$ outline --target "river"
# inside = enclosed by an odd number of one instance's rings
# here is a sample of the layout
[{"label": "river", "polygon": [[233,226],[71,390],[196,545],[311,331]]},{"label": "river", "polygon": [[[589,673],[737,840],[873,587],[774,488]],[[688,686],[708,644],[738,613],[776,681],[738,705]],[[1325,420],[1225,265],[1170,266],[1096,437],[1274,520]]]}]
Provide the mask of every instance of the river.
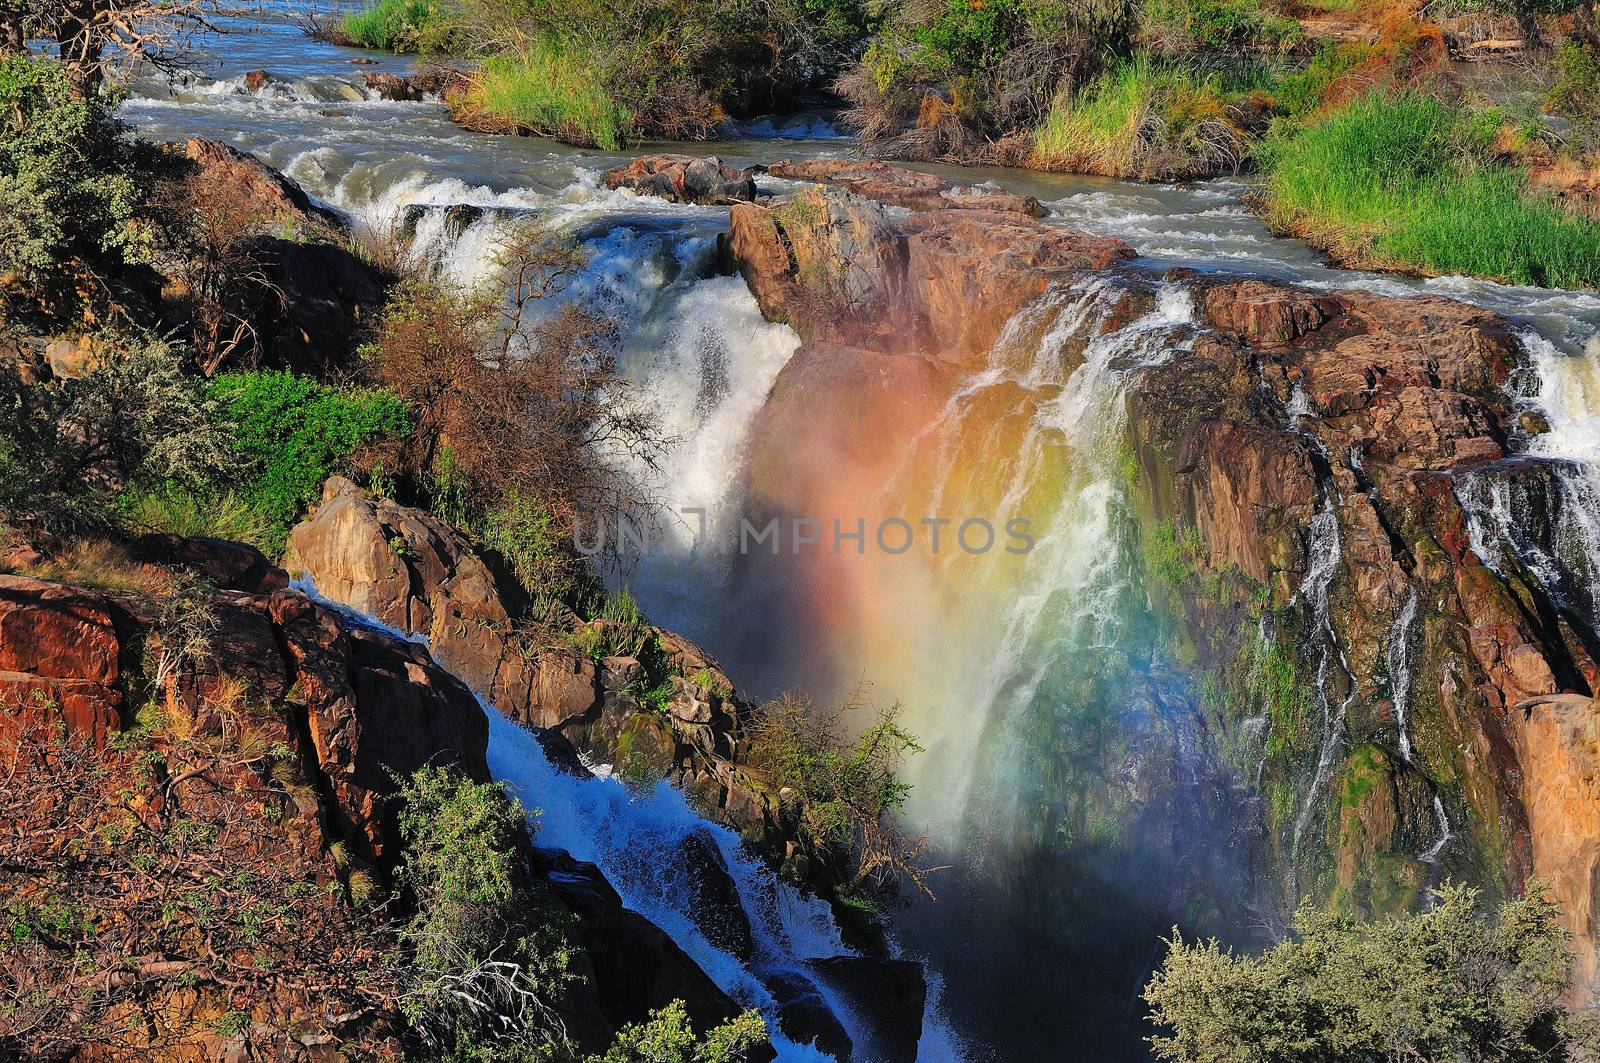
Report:
[{"label": "river", "polygon": [[[785,326],[764,321],[740,278],[716,276],[712,259],[727,210],[675,205],[601,187],[603,170],[663,145],[642,145],[628,156],[459,130],[438,102],[386,102],[360,86],[362,71],[406,71],[410,61],[321,44],[303,36],[287,9],[270,5],[249,22],[225,20],[228,36],[202,38],[193,74],[175,83],[138,80],[121,116],[150,138],[210,137],[253,153],[297,179],[311,195],[376,233],[414,232],[411,253],[446,277],[467,285],[483,277],[508,219],[538,214],[575,232],[590,255],[577,292],[604,305],[624,323],[625,368],[677,440],[654,485],[665,504],[685,516],[627,579],[653,621],[683,632],[717,654],[743,691],[764,696],[788,689],[840,698],[865,677],[874,704],[897,700],[928,750],[913,764],[910,817],[960,868],[946,877],[939,903],[918,902],[894,918],[898,947],[930,960],[939,984],[924,1059],[1016,1060],[1140,1058],[1137,991],[1169,912],[1137,894],[1137,867],[1112,879],[1126,894],[1077,890],[1049,852],[1054,821],[1038,809],[1072,779],[1072,759],[1095,728],[1104,685],[1150,665],[1147,605],[1132,564],[1114,449],[1122,372],[1187,341],[1193,309],[1176,289],[1146,317],[1102,335],[1098,327],[1114,292],[1075,293],[1069,306],[1052,305],[1044,336],[1020,319],[897,474],[851,489],[951,516],[1029,515],[1040,546],[1025,558],[866,564],[823,586],[803,567],[782,572],[786,594],[773,596],[740,577],[729,534],[741,516],[741,486],[750,425],[799,339]],[[1449,295],[1514,316],[1537,373],[1516,385],[1553,427],[1533,449],[1575,462],[1565,514],[1566,565],[1600,604],[1600,295],[1510,287],[1463,278],[1413,279],[1332,269],[1301,242],[1272,236],[1241,201],[1250,185],[1234,179],[1164,187],[1009,170],[929,166],[946,178],[1034,195],[1049,207],[1051,222],[1124,239],[1154,264],[1279,277],[1314,286]],[[749,125],[726,142],[675,147],[735,164],[849,154],[852,145],[819,117]],[[1517,548],[1515,499],[1484,496],[1474,534]],[[499,728],[494,759],[503,778],[549,780],[543,769],[518,771],[515,757],[535,755]],[[1083,365],[1065,372],[1053,352],[1093,334]],[[642,883],[628,901],[660,915],[664,886]],[[259,68],[273,75],[265,90],[245,92],[242,75]],[[595,847],[576,836],[565,841],[596,859]]]}]

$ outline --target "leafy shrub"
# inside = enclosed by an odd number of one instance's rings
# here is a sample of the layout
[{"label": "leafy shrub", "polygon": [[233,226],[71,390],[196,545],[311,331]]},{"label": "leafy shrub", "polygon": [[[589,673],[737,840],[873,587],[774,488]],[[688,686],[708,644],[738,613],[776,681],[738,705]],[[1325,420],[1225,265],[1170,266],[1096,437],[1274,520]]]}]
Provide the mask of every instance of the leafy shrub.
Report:
[{"label": "leafy shrub", "polygon": [[1349,264],[1407,268],[1432,273],[1463,273],[1523,284],[1581,288],[1600,286],[1600,232],[1591,222],[1569,213],[1549,197],[1529,190],[1523,173],[1494,162],[1487,147],[1500,123],[1492,113],[1477,112],[1413,90],[1395,93],[1371,92],[1304,126],[1272,136],[1259,152],[1267,176],[1265,196],[1269,221],[1330,250]]},{"label": "leafy shrub", "polygon": [[1592,150],[1600,141],[1600,47],[1574,39],[1568,39],[1559,46],[1551,63],[1544,99],[1545,107],[1553,114],[1566,119],[1572,124],[1572,141],[1580,151]]},{"label": "leafy shrub", "polygon": [[100,364],[81,378],[34,385],[22,383],[13,363],[0,363],[0,407],[16,413],[0,419],[0,521],[56,535],[106,528],[115,523],[108,493],[122,487],[149,488],[167,484],[179,489],[203,490],[235,468],[228,456],[227,436],[216,424],[218,407],[199,382],[185,375],[183,350],[159,340],[107,334],[98,338]]},{"label": "leafy shrub", "polygon": [[407,780],[400,793],[399,827],[406,845],[401,880],[411,895],[414,913],[400,931],[414,958],[403,978],[402,1011],[437,1059],[568,1059],[572,1051],[554,1009],[566,987],[571,950],[564,911],[553,898],[533,893],[520,865],[527,822],[519,805],[497,784],[472,782],[453,769],[425,766]]},{"label": "leafy shrub", "polygon": [[1303,35],[1297,21],[1276,14],[1255,0],[1147,0],[1144,9],[1145,31],[1167,38],[1166,51],[1188,50],[1197,47],[1216,50],[1247,48],[1282,51],[1299,43]]},{"label": "leafy shrub", "polygon": [[587,1063],[739,1063],[750,1049],[767,1043],[766,1026],[758,1012],[747,1011],[707,1032],[702,1040],[694,1032],[682,1000],[652,1011],[646,1023],[627,1025],[618,1032],[614,1043],[603,1056],[589,1056]]},{"label": "leafy shrub", "polygon": [[1503,907],[1492,921],[1478,913],[1478,892],[1455,884],[1438,891],[1431,911],[1359,926],[1344,914],[1303,907],[1294,919],[1294,937],[1253,958],[1224,951],[1215,940],[1187,944],[1174,931],[1167,956],[1143,993],[1161,1033],[1150,1040],[1157,1057],[1182,1063],[1234,1063],[1245,1060],[1357,1063],[1380,1059],[1512,1061],[1581,1058],[1596,1045],[1593,1015],[1570,1015],[1562,1006],[1572,959],[1553,904],[1538,889]]},{"label": "leafy shrub", "polygon": [[776,786],[792,788],[806,799],[804,826],[814,846],[826,856],[852,858],[855,865],[845,884],[855,888],[870,883],[887,888],[903,877],[925,891],[924,870],[917,865],[924,841],[901,833],[894,820],[911,788],[898,775],[906,758],[923,750],[916,738],[898,724],[898,705],[880,713],[853,741],[845,737],[845,721],[864,710],[859,694],[838,708],[822,708],[791,696],[760,706],[752,725],[752,764],[770,773]]},{"label": "leafy shrub", "polygon": [[403,52],[423,52],[448,50],[450,42],[450,27],[454,14],[437,0],[379,0],[374,4],[346,14],[341,24],[343,38],[351,44],[373,49]]},{"label": "leafy shrub", "polygon": [[79,96],[60,63],[23,54],[0,57],[0,274],[11,274],[31,287],[33,297],[47,312],[65,309],[75,270],[112,270],[123,264],[141,262],[148,256],[151,232],[138,216],[155,173],[160,169],[155,149],[122,135],[125,127],[111,115],[115,100],[101,95]]},{"label": "leafy shrub", "polygon": [[386,391],[335,387],[284,370],[219,374],[210,385],[210,394],[219,401],[234,451],[254,473],[244,490],[246,499],[272,528],[269,544],[280,551],[289,528],[318,493],[323,480],[338,470],[342,462],[363,446],[403,436],[410,430],[411,419],[407,404]]}]

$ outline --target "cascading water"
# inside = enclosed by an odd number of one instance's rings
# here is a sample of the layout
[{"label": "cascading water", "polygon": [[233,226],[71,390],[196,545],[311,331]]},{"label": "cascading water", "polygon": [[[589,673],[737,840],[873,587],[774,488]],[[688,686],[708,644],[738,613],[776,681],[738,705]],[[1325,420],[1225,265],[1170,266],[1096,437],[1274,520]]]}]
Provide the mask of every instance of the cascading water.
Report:
[{"label": "cascading water", "polygon": [[[998,1058],[1117,1057],[1138,1052],[1138,1014],[1113,1012],[1138,996],[1126,962],[1097,964],[1103,956],[1153,950],[1166,908],[1141,908],[1140,865],[1120,869],[1119,892],[1095,896],[1090,888],[1117,788],[1156,759],[1120,745],[1105,720],[1144,736],[1167,735],[1175,758],[1194,747],[1185,724],[1161,704],[1172,677],[1154,646],[1161,633],[1139,571],[1120,447],[1123,392],[1130,373],[1188,338],[1190,307],[1176,288],[1131,323],[1101,335],[1119,293],[1108,287],[1051,293],[1012,322],[986,362],[956,384],[937,425],[911,447],[899,475],[872,486],[863,509],[956,517],[1028,516],[1037,540],[1031,553],[874,560],[825,586],[827,635],[855,651],[835,675],[815,665],[811,693],[834,695],[864,674],[907,705],[907,720],[930,748],[916,763],[911,811],[958,865],[935,882],[941,903],[915,906],[896,934],[946,968],[949,998]],[[785,327],[764,322],[740,280],[711,275],[712,242],[727,214],[604,190],[597,175],[622,157],[534,140],[463,133],[436,103],[375,101],[345,65],[356,53],[302,40],[284,12],[270,4],[259,30],[215,47],[216,68],[184,86],[140,85],[123,112],[146,136],[211,136],[256,153],[377,234],[410,235],[412,253],[444,277],[469,285],[487,276],[506,225],[531,216],[556,221],[583,241],[591,260],[577,287],[624,321],[624,368],[678,441],[655,484],[677,517],[630,577],[646,612],[723,656],[743,690],[763,690],[763,657],[730,658],[738,629],[758,626],[803,644],[817,629],[744,607],[726,529],[743,514],[742,467],[756,414],[799,340]],[[1449,278],[1417,280],[1330,270],[1299,242],[1272,237],[1239,202],[1245,185],[1134,186],[1055,175],[963,173],[1039,197],[1060,221],[1129,240],[1156,265],[1252,270],[1317,286],[1447,294],[1520,317],[1536,371],[1527,400],[1551,425],[1525,447],[1549,472],[1547,480],[1486,469],[1458,483],[1477,553],[1491,566],[1516,555],[1570,611],[1600,613],[1600,297]],[[690,829],[669,793],[630,803],[620,783],[556,778],[527,737],[493,715],[495,768],[546,810],[543,838],[605,865],[628,900],[662,922],[736,996],[762,1004],[764,989],[682,921],[672,872],[632,866]],[[1296,794],[1295,845],[1299,849],[1343,728],[1337,671],[1347,668],[1326,622],[1326,599],[1339,559],[1336,522],[1312,526],[1312,565],[1302,586],[1319,644],[1323,731],[1310,793]],[[796,962],[834,944],[806,903],[773,895],[720,834],[714,836],[765,939]],[[1418,604],[1413,592],[1393,621],[1384,655],[1403,760],[1407,759]],[[842,152],[848,145],[824,140],[776,145],[754,141],[695,147],[736,163]],[[1442,799],[1433,794],[1439,832],[1421,858],[1436,861],[1453,837]],[[263,93],[240,92],[243,72],[265,66],[277,84]],[[1298,387],[1287,410],[1291,422],[1314,411]],[[812,123],[746,133],[831,134]],[[406,61],[384,58],[375,69],[402,72]],[[1059,856],[1076,848],[1091,855],[1076,865]]]},{"label": "cascading water", "polygon": [[1419,596],[1414,586],[1409,591],[1403,606],[1390,630],[1386,650],[1386,660],[1396,721],[1397,743],[1403,762],[1410,763],[1412,759],[1412,748],[1406,718],[1412,680],[1412,629],[1417,617]]}]

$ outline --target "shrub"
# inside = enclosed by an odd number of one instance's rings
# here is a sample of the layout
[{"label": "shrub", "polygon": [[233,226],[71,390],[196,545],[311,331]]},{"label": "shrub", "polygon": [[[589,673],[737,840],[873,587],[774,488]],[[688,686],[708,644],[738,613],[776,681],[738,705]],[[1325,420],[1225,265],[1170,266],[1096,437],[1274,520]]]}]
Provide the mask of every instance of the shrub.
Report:
[{"label": "shrub", "polygon": [[1269,138],[1260,155],[1267,174],[1265,196],[1269,221],[1330,250],[1349,264],[1406,268],[1432,273],[1465,273],[1514,283],[1588,289],[1600,283],[1600,233],[1591,222],[1569,213],[1549,197],[1530,190],[1522,173],[1494,162],[1487,147],[1499,124],[1494,118],[1416,91],[1369,93],[1303,127]]},{"label": "shrub", "polygon": [[[568,304],[536,321],[523,318],[539,298],[554,302],[580,263],[570,245],[533,228],[511,236],[501,264],[481,295],[429,283],[412,283],[398,290],[367,353],[375,377],[413,407],[417,428],[394,458],[393,468],[425,491],[431,509],[481,535],[529,579],[549,573],[565,586],[579,578],[575,550],[562,566],[552,551],[565,550],[576,518],[618,527],[622,519],[646,520],[651,499],[627,470],[629,456],[649,466],[663,444],[652,410],[636,400],[615,366],[614,322]],[[508,289],[520,295],[508,311],[503,294]],[[550,587],[527,586],[535,595]]]},{"label": "shrub", "polygon": [[1592,150],[1600,140],[1600,49],[1592,44],[1569,38],[1559,46],[1552,61],[1544,98],[1545,107],[1553,114],[1568,120],[1572,126],[1571,141],[1579,151]]},{"label": "shrub", "polygon": [[859,693],[838,708],[823,708],[790,696],[760,707],[752,724],[751,763],[770,773],[776,786],[793,788],[806,799],[804,825],[815,847],[824,854],[853,858],[855,865],[845,886],[858,888],[868,883],[889,888],[902,878],[926,891],[925,872],[918,864],[925,840],[903,834],[894,820],[911,790],[898,774],[906,758],[923,750],[916,738],[898,724],[898,705],[884,711],[852,741],[845,737],[845,720],[864,709]]},{"label": "shrub", "polygon": [[245,499],[271,527],[271,552],[280,551],[289,528],[318,493],[324,480],[361,447],[406,435],[412,422],[407,404],[386,391],[335,387],[284,370],[220,374],[210,385],[211,395],[221,403],[222,417],[230,434],[232,449],[254,473],[244,490]]},{"label": "shrub", "polygon": [[1571,958],[1555,907],[1539,889],[1503,907],[1493,921],[1479,914],[1477,891],[1456,884],[1437,891],[1431,911],[1361,926],[1339,912],[1303,907],[1294,920],[1294,936],[1253,958],[1223,950],[1215,940],[1187,944],[1174,932],[1164,962],[1143,991],[1153,1021],[1162,1031],[1150,1041],[1158,1058],[1186,1063],[1237,1063],[1242,1060],[1359,1063],[1379,1059],[1512,1061],[1579,1058],[1596,1046],[1593,1015],[1572,1016],[1562,1007]]},{"label": "shrub", "polygon": [[1074,92],[1099,72],[1108,59],[1128,52],[1137,8],[1128,0],[948,0],[941,4],[902,3],[891,7],[879,34],[856,67],[835,86],[853,104],[844,119],[861,134],[863,147],[872,153],[921,158],[989,159],[995,154],[989,139],[1027,131],[1042,119],[1057,97]]},{"label": "shrub", "polygon": [[158,166],[155,149],[122,135],[125,128],[111,115],[115,100],[101,95],[80,96],[59,62],[24,55],[0,56],[0,274],[9,274],[27,286],[28,302],[48,315],[64,311],[76,296],[72,282],[84,270],[104,272],[148,257],[151,232],[138,216]]},{"label": "shrub", "polygon": [[556,900],[533,893],[521,867],[527,821],[521,807],[497,784],[472,782],[453,769],[424,766],[401,787],[399,825],[405,848],[401,880],[412,897],[413,914],[400,931],[413,955],[412,965],[402,974],[402,1011],[437,1059],[512,1058],[570,1058],[571,1050],[555,1009],[570,977],[566,969],[571,955],[566,919]]},{"label": "shrub", "polygon": [[350,44],[373,49],[403,52],[429,52],[450,50],[451,25],[456,14],[438,0],[380,0],[376,3],[345,15],[341,24],[342,37]]},{"label": "shrub", "polygon": [[100,364],[83,377],[35,385],[23,384],[12,362],[0,364],[0,406],[17,414],[0,419],[0,521],[54,535],[108,528],[115,521],[108,504],[110,493],[125,487],[148,488],[163,485],[200,491],[236,468],[228,458],[227,435],[217,427],[218,408],[199,382],[185,375],[182,350],[159,340],[106,334],[98,338]]},{"label": "shrub", "polygon": [[614,1043],[603,1056],[590,1056],[586,1063],[739,1063],[750,1049],[767,1043],[766,1026],[758,1012],[748,1011],[712,1029],[701,1040],[694,1032],[683,1001],[677,1000],[660,1009],[653,1010],[644,1024],[627,1024],[618,1032]]},{"label": "shrub", "polygon": [[1297,21],[1276,14],[1255,0],[1147,0],[1143,11],[1146,35],[1164,38],[1165,51],[1186,51],[1197,47],[1221,51],[1244,48],[1280,51],[1298,44],[1303,36]]}]

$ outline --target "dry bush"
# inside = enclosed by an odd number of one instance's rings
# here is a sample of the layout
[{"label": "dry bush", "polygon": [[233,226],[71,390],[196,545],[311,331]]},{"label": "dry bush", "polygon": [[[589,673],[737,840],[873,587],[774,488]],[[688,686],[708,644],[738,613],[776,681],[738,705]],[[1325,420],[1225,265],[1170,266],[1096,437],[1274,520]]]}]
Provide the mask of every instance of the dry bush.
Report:
[{"label": "dry bush", "polygon": [[511,499],[538,505],[562,530],[578,517],[648,518],[652,502],[624,466],[629,459],[653,466],[664,443],[650,410],[636,399],[615,366],[616,322],[568,302],[545,314],[581,264],[570,244],[531,228],[518,231],[506,244],[499,271],[483,294],[464,293],[438,284],[412,281],[400,290],[368,351],[377,380],[414,407],[416,429],[385,468],[397,468],[433,491],[435,509],[457,520],[487,513]]},{"label": "dry bush", "polygon": [[200,749],[160,726],[116,735],[102,750],[49,724],[51,705],[0,705],[0,712],[30,722],[0,756],[0,934],[0,1056],[50,1057],[90,1043],[141,1055],[198,1046],[250,1030],[253,1041],[275,1038],[288,1052],[291,1021],[358,1034],[392,1009],[391,941],[378,921],[358,920],[332,891],[336,885],[315,842],[315,816],[300,813],[291,788],[298,772],[287,748],[219,742]]}]

